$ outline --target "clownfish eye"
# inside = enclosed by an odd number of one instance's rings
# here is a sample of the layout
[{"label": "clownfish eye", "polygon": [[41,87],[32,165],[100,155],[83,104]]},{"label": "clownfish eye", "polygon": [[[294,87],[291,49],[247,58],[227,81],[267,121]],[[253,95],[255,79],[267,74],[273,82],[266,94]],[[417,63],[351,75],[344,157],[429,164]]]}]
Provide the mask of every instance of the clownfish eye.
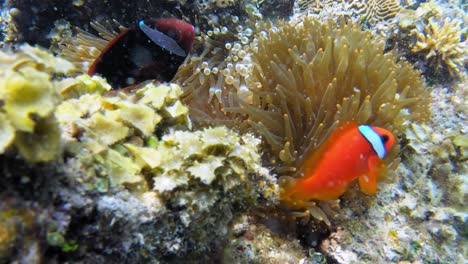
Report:
[{"label": "clownfish eye", "polygon": [[385,135],[381,136],[381,139],[383,143],[385,143],[389,140],[389,136],[388,135]]}]

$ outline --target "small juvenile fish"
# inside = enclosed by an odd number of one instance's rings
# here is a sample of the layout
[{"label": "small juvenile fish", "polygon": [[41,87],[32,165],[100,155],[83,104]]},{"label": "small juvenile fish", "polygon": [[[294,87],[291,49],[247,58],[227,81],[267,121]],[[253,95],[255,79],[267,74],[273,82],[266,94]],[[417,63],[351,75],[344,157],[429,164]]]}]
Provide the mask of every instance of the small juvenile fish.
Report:
[{"label": "small juvenile fish", "polygon": [[374,194],[377,189],[377,180],[380,173],[385,170],[385,165],[382,160],[395,143],[395,138],[391,132],[383,128],[364,125],[359,126],[353,122],[348,122],[336,130],[314,154],[307,158],[302,167],[303,177],[296,179],[294,183],[284,189],[281,195],[281,200],[291,207],[296,208],[305,207],[310,200],[331,200],[336,199],[342,195],[346,190],[351,182],[358,178],[361,189],[365,194],[370,195]]}]

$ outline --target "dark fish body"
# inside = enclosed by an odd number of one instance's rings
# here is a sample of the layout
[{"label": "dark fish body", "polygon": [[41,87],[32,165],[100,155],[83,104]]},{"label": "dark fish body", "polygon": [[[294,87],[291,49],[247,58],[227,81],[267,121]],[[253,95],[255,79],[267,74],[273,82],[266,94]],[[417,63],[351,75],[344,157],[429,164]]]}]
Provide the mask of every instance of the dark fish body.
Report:
[{"label": "dark fish body", "polygon": [[170,81],[172,79],[190,51],[194,40],[194,31],[193,26],[181,20],[173,18],[167,19],[150,19],[144,20],[122,32],[105,47],[101,54],[94,62],[89,69],[88,74],[98,74],[106,78],[113,88],[121,88],[148,80]]}]

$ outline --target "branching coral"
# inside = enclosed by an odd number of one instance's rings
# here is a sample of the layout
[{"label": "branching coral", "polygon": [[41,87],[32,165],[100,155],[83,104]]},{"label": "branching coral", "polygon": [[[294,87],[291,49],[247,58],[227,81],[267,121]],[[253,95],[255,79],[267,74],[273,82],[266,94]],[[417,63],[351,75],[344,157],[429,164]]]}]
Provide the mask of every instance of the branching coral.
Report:
[{"label": "branching coral", "polygon": [[410,60],[414,62],[433,83],[437,77],[437,82],[449,81],[456,78],[462,79],[466,76],[465,69],[468,58],[467,48],[468,46],[466,25],[468,20],[466,13],[457,6],[448,3],[442,4],[434,1],[430,1],[420,5],[416,10],[406,9],[396,17],[398,27],[396,31],[395,41],[398,45],[400,52]]},{"label": "branching coral", "polygon": [[459,20],[451,20],[447,18],[447,19],[440,23],[433,19],[429,20],[428,24],[424,26],[424,31],[420,32],[413,30],[418,40],[412,48],[412,52],[422,55],[426,59],[431,66],[432,64],[435,72],[440,72],[445,70],[449,72],[451,76],[460,76],[465,68],[465,64],[468,60],[468,41],[463,39],[466,34],[466,28],[462,28],[462,22]]}]

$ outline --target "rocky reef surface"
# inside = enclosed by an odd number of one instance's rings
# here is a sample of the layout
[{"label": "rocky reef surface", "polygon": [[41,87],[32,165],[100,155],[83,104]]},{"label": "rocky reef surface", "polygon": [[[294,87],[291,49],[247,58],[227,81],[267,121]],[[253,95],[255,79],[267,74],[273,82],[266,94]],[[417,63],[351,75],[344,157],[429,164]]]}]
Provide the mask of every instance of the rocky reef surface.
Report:
[{"label": "rocky reef surface", "polygon": [[[66,3],[8,0],[3,4],[0,16],[1,41],[0,62],[0,257],[0,263],[80,262],[85,263],[344,263],[466,263],[468,259],[467,225],[468,173],[467,99],[468,21],[465,1],[310,1],[206,0],[184,1],[169,0],[157,2],[135,1],[130,6],[117,1],[70,1]],[[89,22],[116,19],[124,26],[155,14],[183,18],[196,26],[197,37],[193,51],[170,83],[149,80],[128,89],[115,90],[102,77],[89,75],[62,52],[81,30],[92,31]],[[398,137],[398,145],[387,160],[389,171],[381,180],[376,196],[365,196],[354,183],[339,200],[315,203],[302,218],[281,204],[282,179],[298,177],[303,157],[316,150],[333,129],[349,119],[387,127]],[[281,39],[294,29],[305,34],[290,43]],[[325,36],[311,40],[307,32],[313,31]],[[315,101],[307,89],[311,89],[321,97]]]}]

